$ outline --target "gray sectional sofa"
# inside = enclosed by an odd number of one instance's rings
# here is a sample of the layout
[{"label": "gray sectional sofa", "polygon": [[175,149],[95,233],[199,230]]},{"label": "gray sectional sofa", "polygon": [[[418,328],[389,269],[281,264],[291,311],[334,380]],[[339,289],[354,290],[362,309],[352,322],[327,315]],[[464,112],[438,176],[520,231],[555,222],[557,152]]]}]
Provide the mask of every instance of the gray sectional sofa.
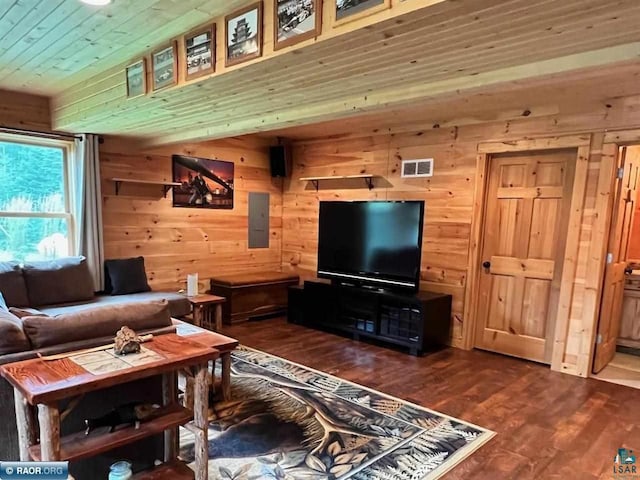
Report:
[{"label": "gray sectional sofa", "polygon": [[[115,296],[94,295],[91,277],[82,256],[55,261],[24,264],[0,262],[0,289],[5,305],[0,302],[0,364],[33,358],[40,354],[46,355],[103,345],[111,342],[118,329],[126,324],[141,334],[152,333],[156,335],[176,331],[171,317],[182,317],[190,312],[190,304],[186,297],[175,293],[159,292],[146,292]],[[161,381],[151,378],[131,386],[126,385],[101,391],[85,397],[80,404],[62,423],[62,434],[83,430],[84,418],[104,414],[116,405],[134,401],[157,403],[161,397]],[[109,464],[122,457],[138,463],[139,468],[148,467],[153,460],[162,456],[162,438],[152,438],[140,443],[135,449],[109,452],[97,458],[72,464],[72,472],[76,478],[106,478]],[[0,460],[15,460],[19,458],[12,387],[0,377]]]}]

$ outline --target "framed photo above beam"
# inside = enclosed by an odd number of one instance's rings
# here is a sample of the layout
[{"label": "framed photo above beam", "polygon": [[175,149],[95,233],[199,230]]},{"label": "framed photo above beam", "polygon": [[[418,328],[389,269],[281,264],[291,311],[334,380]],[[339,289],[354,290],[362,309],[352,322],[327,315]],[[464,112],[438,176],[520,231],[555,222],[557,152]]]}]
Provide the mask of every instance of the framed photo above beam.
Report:
[{"label": "framed photo above beam", "polygon": [[215,72],[215,24],[207,26],[191,32],[184,37],[184,46],[185,58],[183,62],[184,79],[188,81]]},{"label": "framed photo above beam", "polygon": [[175,41],[170,44],[152,53],[152,70],[153,92],[176,84],[177,82],[177,46]]},{"label": "framed photo above beam", "polygon": [[133,98],[147,94],[147,80],[146,76],[147,72],[146,65],[146,59],[142,58],[136,62],[126,67],[126,92],[127,98]]},{"label": "framed photo above beam", "polygon": [[230,66],[238,64],[261,56],[262,52],[263,29],[262,28],[262,2],[258,2],[235,12],[229,15],[225,18],[226,58],[225,65]]},{"label": "framed photo above beam", "polygon": [[322,26],[322,0],[274,0],[274,49],[277,50],[311,38],[315,38],[320,34]]},{"label": "framed photo above beam", "polygon": [[373,14],[391,7],[391,0],[333,0],[335,3],[335,17],[334,26],[337,26]]}]

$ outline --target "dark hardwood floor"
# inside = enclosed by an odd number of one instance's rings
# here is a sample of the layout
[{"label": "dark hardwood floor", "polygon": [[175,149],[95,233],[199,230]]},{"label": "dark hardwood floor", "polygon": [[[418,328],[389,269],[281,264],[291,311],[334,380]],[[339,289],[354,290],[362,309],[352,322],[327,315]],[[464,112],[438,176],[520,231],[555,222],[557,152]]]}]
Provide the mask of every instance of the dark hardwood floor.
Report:
[{"label": "dark hardwood floor", "polygon": [[[640,455],[640,390],[595,380],[579,378],[553,372],[546,366],[481,351],[466,351],[449,348],[417,358],[401,352],[290,324],[282,318],[248,322],[223,328],[225,333],[239,339],[242,344],[259,349],[476,424],[495,431],[498,435],[443,477],[448,480],[459,479],[487,480],[508,479],[520,480],[533,479],[614,479],[613,460],[618,448],[629,448]],[[640,475],[627,480],[640,479]]]}]

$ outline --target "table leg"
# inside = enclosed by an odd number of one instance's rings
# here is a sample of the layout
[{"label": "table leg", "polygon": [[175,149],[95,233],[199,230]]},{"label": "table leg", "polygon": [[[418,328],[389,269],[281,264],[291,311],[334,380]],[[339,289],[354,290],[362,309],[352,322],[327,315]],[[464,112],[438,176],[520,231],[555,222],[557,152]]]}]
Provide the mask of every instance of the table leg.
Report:
[{"label": "table leg", "polygon": [[194,393],[194,426],[196,427],[195,436],[195,480],[207,480],[208,476],[208,396],[209,388],[207,379],[208,367],[208,363],[196,366]]},{"label": "table leg", "polygon": [[40,430],[41,461],[60,461],[60,417],[58,408],[54,405],[38,404],[38,415]]},{"label": "table leg", "polygon": [[224,401],[228,401],[231,400],[231,352],[226,352],[221,354],[222,364],[222,380],[221,378],[222,396]]},{"label": "table leg", "polygon": [[14,394],[16,418],[19,445],[20,461],[30,461],[29,447],[35,444],[37,439],[36,424],[33,409],[29,404],[24,396],[16,389],[14,389]]},{"label": "table leg", "polygon": [[215,328],[216,332],[220,332],[222,328],[222,305],[218,303],[218,304],[215,305]]},{"label": "table leg", "polygon": [[202,319],[203,311],[201,305],[197,305],[193,307],[193,317],[194,325],[200,327],[202,327],[203,322]]},{"label": "table leg", "polygon": [[[162,375],[163,383],[163,406],[167,406],[178,402],[177,380],[177,376],[176,372],[171,372]],[[164,431],[164,461],[169,462],[175,460],[178,454],[179,445],[178,428],[175,428]]]}]

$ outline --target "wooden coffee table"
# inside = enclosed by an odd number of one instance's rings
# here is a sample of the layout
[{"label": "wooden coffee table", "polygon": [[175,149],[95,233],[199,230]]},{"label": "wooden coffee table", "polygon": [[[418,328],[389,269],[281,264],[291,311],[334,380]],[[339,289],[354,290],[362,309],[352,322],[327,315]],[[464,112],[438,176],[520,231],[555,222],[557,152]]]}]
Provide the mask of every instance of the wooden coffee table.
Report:
[{"label": "wooden coffee table", "polygon": [[[222,375],[221,382],[222,396],[223,400],[227,401],[231,399],[231,382],[230,378],[231,372],[231,353],[239,344],[238,340],[214,332],[188,325],[186,329],[186,333],[182,336],[207,347],[213,348],[218,351],[222,362]],[[180,325],[185,323],[180,321],[173,321],[178,327],[179,336],[181,330]],[[215,372],[215,361],[213,369]]]},{"label": "wooden coffee table", "polygon": [[[152,362],[105,373],[91,373],[92,367],[82,367],[68,356],[51,360],[40,358],[13,363],[0,366],[0,373],[14,388],[16,415],[19,436],[20,456],[21,461],[56,461],[75,460],[92,456],[162,432],[165,432],[165,465],[153,470],[153,478],[179,479],[193,477],[193,471],[176,462],[178,444],[176,433],[177,427],[194,420],[193,425],[186,426],[195,433],[195,479],[207,480],[208,391],[207,375],[209,361],[217,359],[220,353],[209,346],[175,334],[166,334],[155,337],[142,347],[155,354]],[[113,433],[93,433],[86,436],[83,431],[60,438],[61,413],[58,408],[58,402],[65,399],[78,397],[90,392],[160,374],[163,379],[163,406],[160,415],[149,421],[141,424],[140,428],[129,427],[119,428]],[[193,369],[195,379],[194,386],[194,412],[179,405],[177,399],[177,371],[187,368]],[[36,409],[41,441],[37,442]]]}]

